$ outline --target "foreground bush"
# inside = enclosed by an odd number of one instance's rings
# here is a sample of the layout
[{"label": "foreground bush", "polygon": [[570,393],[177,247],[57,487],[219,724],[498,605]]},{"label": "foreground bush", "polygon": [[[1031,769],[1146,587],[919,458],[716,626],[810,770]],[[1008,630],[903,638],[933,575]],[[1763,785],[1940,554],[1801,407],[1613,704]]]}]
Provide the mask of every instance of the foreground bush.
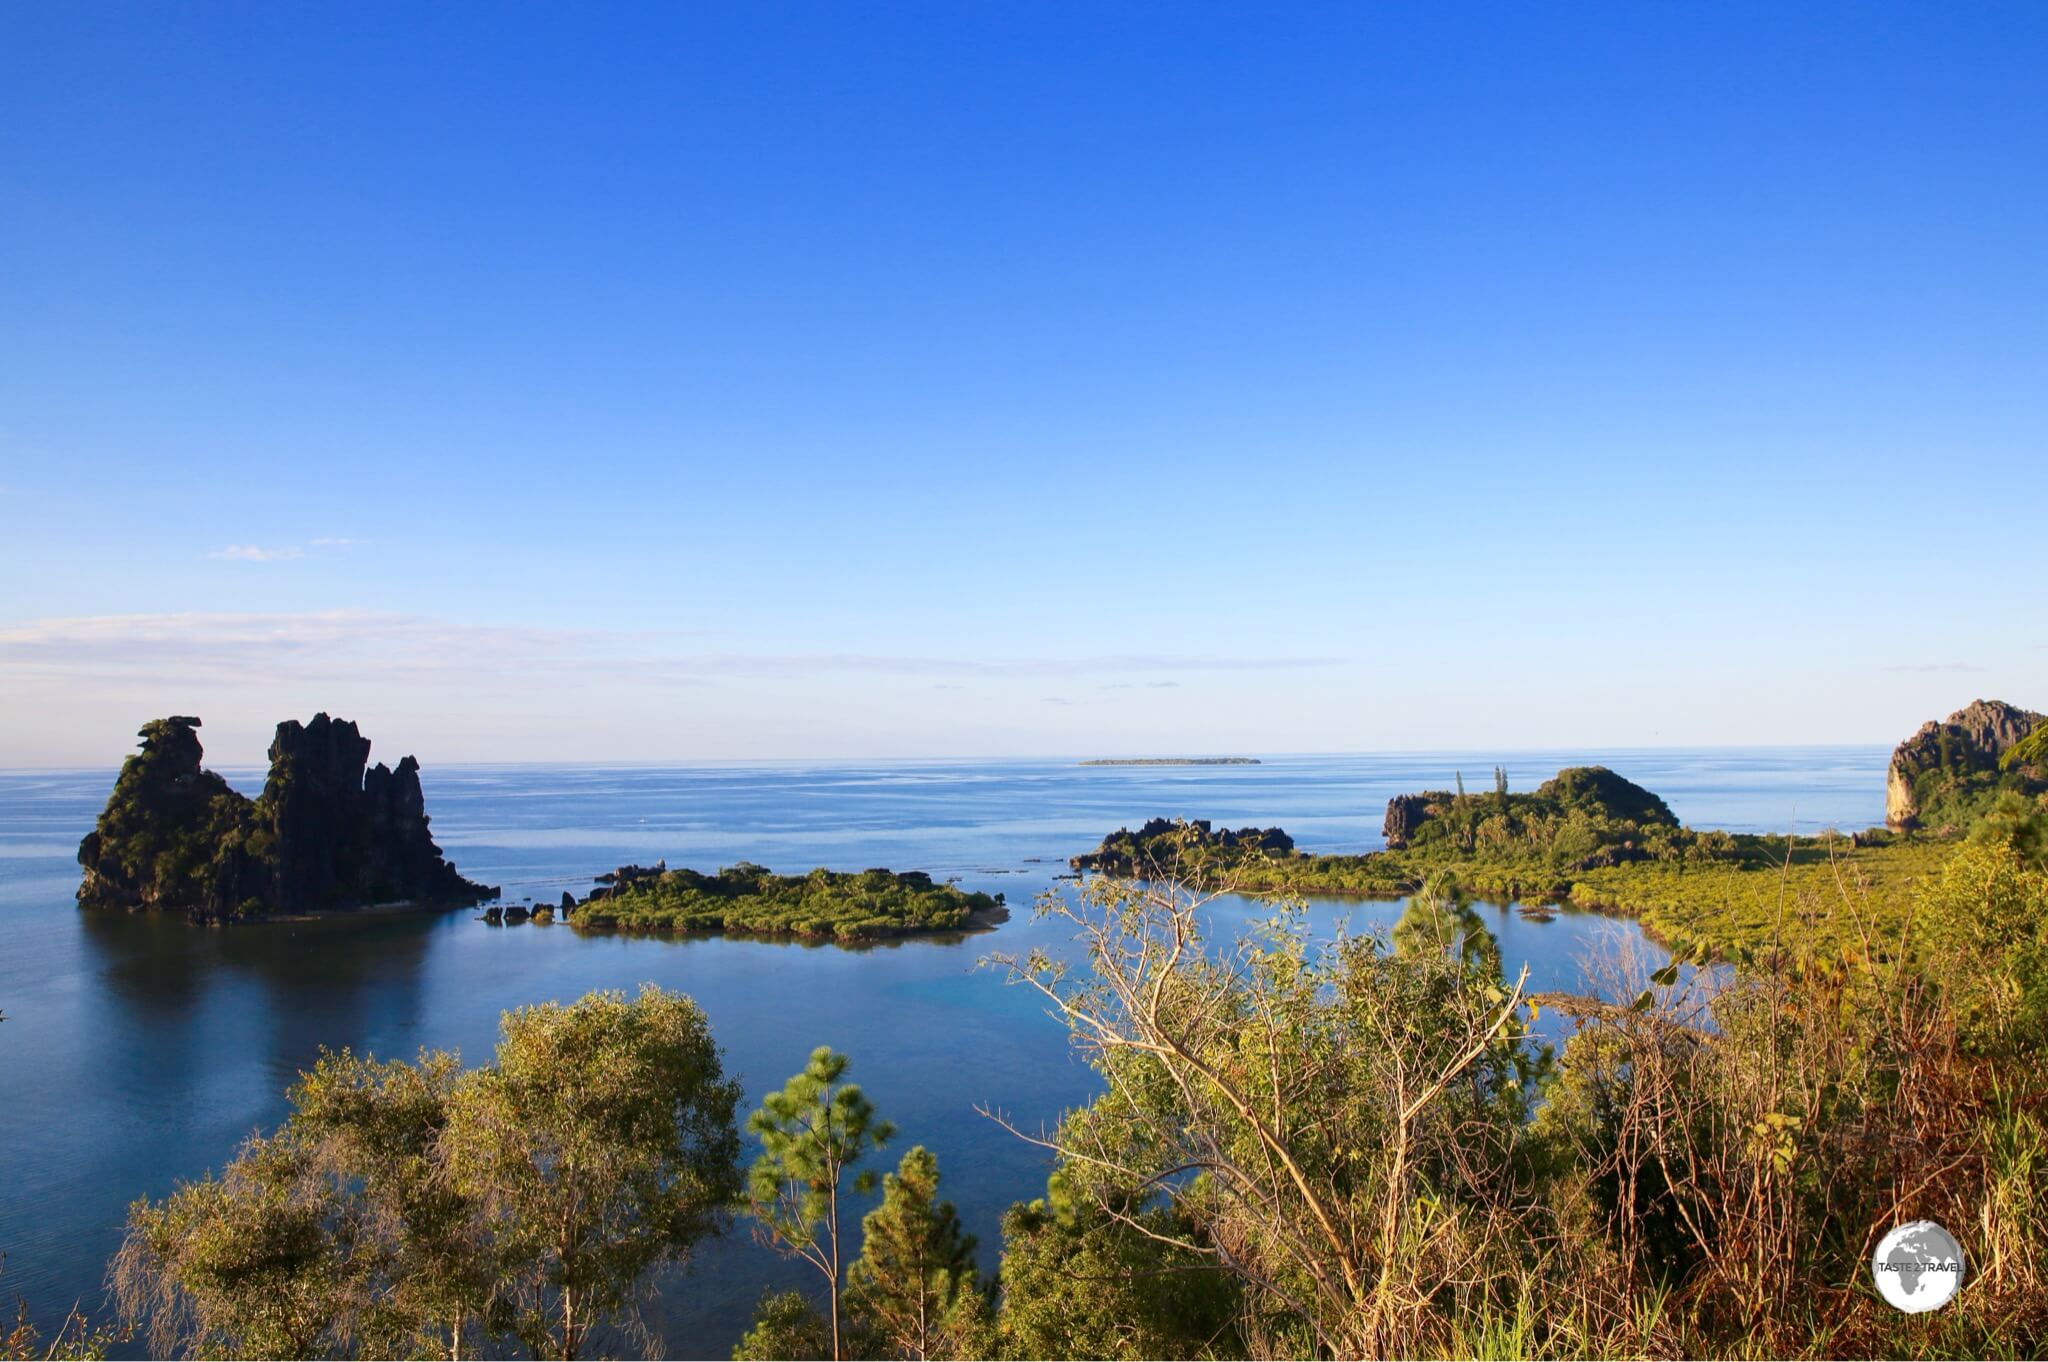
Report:
[{"label": "foreground bush", "polygon": [[569,1007],[551,1004],[506,1013],[495,1064],[465,1073],[451,1054],[425,1054],[412,1065],[329,1054],[291,1091],[293,1113],[276,1133],[252,1139],[221,1175],[184,1185],[162,1202],[136,1202],[112,1275],[118,1302],[162,1354],[296,1358],[335,1356],[472,1356],[516,1345],[534,1356],[573,1358],[637,1328],[636,1297],[656,1266],[681,1262],[727,1223],[739,1188],[736,1084],[726,1080],[704,1015],[688,998],[647,987],[635,998],[598,992]]},{"label": "foreground bush", "polygon": [[[1874,920],[1845,889],[1830,946],[1767,942],[1744,967],[1686,971],[1658,960],[1609,962],[1607,997],[1544,1000],[1576,1017],[1570,1044],[1553,1060],[1528,1037],[1537,1004],[1506,980],[1447,885],[1422,896],[1393,938],[1317,940],[1292,910],[1244,942],[1205,941],[1202,896],[1177,883],[1099,880],[1040,906],[1073,925],[1088,953],[1085,971],[1041,957],[1010,961],[1015,977],[1041,988],[1107,1084],[1104,1095],[1040,1140],[1057,1156],[1059,1212],[1012,1213],[999,1322],[1023,1352],[1062,1353],[1061,1340],[1086,1340],[1086,1353],[1277,1356],[2039,1355],[2048,1343],[2048,1082],[2039,1071],[2048,882],[2006,838],[1964,847],[1910,921]],[[1931,1315],[1904,1316],[1874,1295],[1867,1266],[1877,1240],[1896,1223],[1937,1220],[1964,1244],[1971,1269],[1958,1299]],[[1160,1282],[1180,1281],[1230,1318],[1198,1337],[1161,1327]]]}]

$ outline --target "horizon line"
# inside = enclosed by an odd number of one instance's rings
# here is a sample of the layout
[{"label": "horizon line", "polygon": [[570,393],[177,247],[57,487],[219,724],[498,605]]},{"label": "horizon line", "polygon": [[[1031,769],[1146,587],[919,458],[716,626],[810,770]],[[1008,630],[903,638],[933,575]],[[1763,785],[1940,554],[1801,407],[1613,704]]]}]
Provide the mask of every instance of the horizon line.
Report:
[{"label": "horizon line", "polygon": [[[1897,743],[1855,742],[1851,743],[1711,743],[1580,745],[1510,748],[1463,748],[1441,747],[1300,750],[1255,753],[1175,754],[1120,753],[1037,755],[1011,753],[938,756],[781,756],[706,758],[683,757],[615,758],[600,757],[521,760],[437,759],[434,769],[484,767],[497,768],[568,767],[641,768],[740,767],[759,765],[828,765],[1022,763],[1076,765],[1093,761],[1214,762],[1225,756],[1251,759],[1256,762],[1304,758],[1349,758],[1455,756],[1494,757],[1553,755],[1581,750],[1593,753],[1882,751],[1897,747]],[[0,774],[55,774],[105,771],[106,764],[16,765],[0,764]],[[207,762],[206,769],[224,772],[268,770],[267,762]]]}]

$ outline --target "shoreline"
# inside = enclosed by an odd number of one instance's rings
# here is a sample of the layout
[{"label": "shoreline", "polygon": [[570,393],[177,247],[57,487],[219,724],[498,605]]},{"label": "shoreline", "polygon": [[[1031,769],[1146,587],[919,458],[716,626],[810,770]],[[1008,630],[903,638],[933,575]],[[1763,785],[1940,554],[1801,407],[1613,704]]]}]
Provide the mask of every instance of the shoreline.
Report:
[{"label": "shoreline", "polygon": [[138,916],[176,916],[184,918],[189,925],[209,927],[254,926],[269,924],[301,924],[369,917],[378,918],[452,913],[480,908],[487,901],[438,903],[402,900],[340,908],[311,909],[290,913],[194,917],[194,910],[186,907],[118,904],[77,901],[74,908],[81,912]]},{"label": "shoreline", "polygon": [[344,920],[360,917],[384,917],[426,915],[474,910],[483,906],[482,902],[437,904],[405,900],[347,908],[317,909],[291,914],[274,914],[218,921],[208,925],[244,925],[287,922],[302,923]]},{"label": "shoreline", "polygon": [[[909,941],[959,938],[992,932],[1010,919],[1011,911],[1007,905],[998,904],[988,908],[970,910],[964,922],[956,927],[916,927],[846,936],[830,933],[804,933],[789,931],[753,931],[740,929],[682,928],[643,925],[581,924],[572,913],[565,924],[580,933],[680,939],[712,939],[721,938],[812,945],[836,945],[853,948]],[[539,925],[565,923],[558,916]],[[534,925],[530,921],[507,925]]]},{"label": "shoreline", "polygon": [[[1570,894],[1523,896],[1517,893],[1504,896],[1473,893],[1470,900],[1519,914],[1577,912],[1633,922],[1648,941],[1675,955],[1677,948],[1644,914],[1612,901],[1579,899]],[[1331,888],[1301,889],[1290,886],[1268,884],[1225,888],[1217,892],[1241,897],[1269,899],[1292,894],[1307,902],[1322,900],[1361,902],[1398,902],[1412,897],[1419,886],[1402,889],[1359,889]],[[1085,871],[1073,877],[1076,881],[1105,872]],[[1717,962],[1725,957],[1716,946],[1710,952]]]}]

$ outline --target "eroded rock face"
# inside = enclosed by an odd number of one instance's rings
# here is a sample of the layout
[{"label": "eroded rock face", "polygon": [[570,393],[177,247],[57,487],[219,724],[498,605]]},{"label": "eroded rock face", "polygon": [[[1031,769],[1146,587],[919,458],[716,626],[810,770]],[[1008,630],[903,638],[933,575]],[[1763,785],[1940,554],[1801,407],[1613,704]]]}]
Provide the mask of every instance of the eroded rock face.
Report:
[{"label": "eroded rock face", "polygon": [[364,771],[371,745],[353,723],[322,714],[307,723],[281,722],[270,749],[271,767],[263,794],[253,801],[232,790],[218,775],[201,769],[196,719],[179,715],[144,726],[142,750],[128,760],[96,828],[81,844],[79,859],[85,870],[78,896],[83,905],[180,908],[200,919],[219,919],[400,902],[457,907],[495,896],[496,891],[467,881],[445,860],[431,838],[415,759],[406,756],[395,771],[380,764]]},{"label": "eroded rock face", "polygon": [[1898,831],[1942,820],[1945,805],[1953,796],[1970,794],[1974,787],[2026,779],[2024,774],[2016,778],[2000,773],[2000,758],[2044,721],[2044,715],[2000,701],[1979,699],[1941,721],[1929,721],[1896,748],[1887,770],[1886,823]]},{"label": "eroded rock face", "polygon": [[1430,817],[1434,807],[1448,804],[1454,797],[1448,790],[1394,796],[1388,802],[1382,829],[1386,847],[1392,851],[1408,848],[1416,830]]},{"label": "eroded rock face", "polygon": [[291,720],[278,724],[269,752],[271,770],[261,799],[274,839],[271,911],[293,912],[340,906],[360,884],[369,901],[381,901],[372,886],[369,809],[364,790],[364,767],[371,747],[352,722],[337,721],[322,712],[306,725]]},{"label": "eroded rock face", "polygon": [[1919,819],[1919,801],[1910,778],[1902,767],[1896,751],[1887,772],[1885,821],[1888,828],[1903,830],[1917,826]]},{"label": "eroded rock face", "polygon": [[416,759],[408,754],[393,771],[378,763],[365,774],[364,794],[370,813],[370,863],[374,881],[391,886],[402,897],[429,901],[460,900],[479,888],[461,877],[433,841]]}]

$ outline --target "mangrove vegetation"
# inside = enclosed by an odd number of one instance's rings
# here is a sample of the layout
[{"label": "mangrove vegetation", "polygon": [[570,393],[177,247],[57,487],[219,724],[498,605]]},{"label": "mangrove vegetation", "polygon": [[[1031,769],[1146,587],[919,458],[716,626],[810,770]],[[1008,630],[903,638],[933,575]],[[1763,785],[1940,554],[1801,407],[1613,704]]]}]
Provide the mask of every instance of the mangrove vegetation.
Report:
[{"label": "mangrove vegetation", "polygon": [[[395,1063],[329,1054],[293,1089],[291,1117],[222,1172],[135,1207],[114,1275],[123,1317],[163,1351],[218,1356],[592,1355],[648,1345],[638,1308],[660,1276],[738,1224],[815,1270],[811,1288],[764,1295],[738,1358],[2036,1356],[2048,1345],[2048,1082],[2035,1062],[2048,1033],[2048,814],[1956,842],[1903,921],[1849,943],[1800,940],[1710,973],[1623,954],[1600,965],[1603,1001],[1531,996],[1449,875],[1432,875],[1387,936],[1315,930],[1301,901],[1283,896],[1258,930],[1217,940],[1206,933],[1212,890],[1185,879],[1097,876],[1044,896],[1037,910],[1070,929],[1079,951],[995,959],[1016,985],[1035,990],[1100,1078],[1100,1095],[1047,1127],[1011,1125],[1050,1161],[1045,1194],[1008,1212],[991,1273],[940,1193],[937,1159],[915,1146],[874,1186],[896,1131],[848,1076],[847,1057],[822,1048],[744,1124],[703,1015],[687,999],[653,990],[508,1013],[495,1062],[467,1072],[448,1054]],[[1970,1269],[1956,1300],[1924,1316],[1898,1313],[1872,1290],[1868,1262],[1878,1236],[1913,1219],[1934,1219],[1964,1243]],[[1539,1041],[1535,1023],[1554,1008],[1574,1018],[1561,1046]]]},{"label": "mangrove vegetation", "polygon": [[[660,1347],[641,1307],[671,1272],[738,1227],[811,1269],[806,1287],[763,1295],[737,1358],[2042,1356],[2048,1341],[2048,801],[2004,788],[1960,830],[1826,840],[1747,838],[1686,830],[1657,796],[1593,767],[1517,795],[1498,774],[1491,790],[1434,792],[1399,810],[1398,845],[1373,857],[1306,857],[1276,830],[1159,822],[1109,839],[1081,881],[1048,891],[1036,906],[1073,944],[988,961],[1060,1021],[1100,1084],[1093,1099],[1042,1125],[982,1110],[1046,1160],[1045,1194],[1010,1208],[988,1270],[941,1190],[938,1158],[915,1145],[887,1172],[897,1130],[850,1078],[850,1059],[825,1046],[745,1121],[706,1016],[688,998],[651,988],[506,1013],[494,1061],[473,1071],[442,1052],[398,1062],[327,1053],[291,1090],[291,1114],[218,1173],[133,1205],[112,1274],[118,1318],[67,1323],[68,1347],[93,1351],[136,1329],[160,1352],[202,1356],[583,1356]],[[810,935],[973,910],[923,876],[775,876],[746,865],[710,877],[663,870],[619,878],[576,914],[671,924],[769,922]],[[1638,948],[1593,963],[1585,995],[1533,994],[1468,901],[1508,878],[1630,901],[1668,937],[1697,933],[1675,956]],[[1922,1315],[1897,1311],[1873,1289],[1870,1256],[1891,1228],[1924,1218],[1957,1237],[1968,1267],[1954,1300]],[[1406,893],[1409,906],[1389,933],[1359,935],[1310,920],[1308,888]],[[1271,897],[1265,921],[1212,937],[1213,901],[1253,888]],[[834,921],[828,904],[851,893],[907,905]]]},{"label": "mangrove vegetation", "polygon": [[753,863],[742,862],[709,875],[688,869],[624,867],[603,878],[611,882],[572,909],[572,921],[580,927],[669,932],[710,932],[850,940],[964,930],[1002,909],[1003,896],[965,891],[920,872],[893,872],[884,868],[842,873],[820,868],[800,876],[781,876]]}]

